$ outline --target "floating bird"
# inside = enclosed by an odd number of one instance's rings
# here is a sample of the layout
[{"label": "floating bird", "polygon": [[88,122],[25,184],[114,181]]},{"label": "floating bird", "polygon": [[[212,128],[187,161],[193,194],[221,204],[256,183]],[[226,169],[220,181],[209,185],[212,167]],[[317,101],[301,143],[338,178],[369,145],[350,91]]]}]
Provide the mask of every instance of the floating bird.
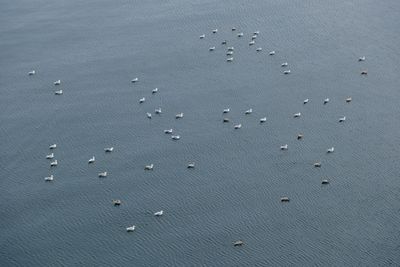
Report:
[{"label": "floating bird", "polygon": [[236,246],[234,247],[239,246],[245,245],[244,244],[244,242],[242,240],[238,240],[238,241],[233,242],[233,246]]},{"label": "floating bird", "polygon": [[58,80],[54,82],[54,85],[60,85],[61,84],[61,80]]},{"label": "floating bird", "polygon": [[251,40],[255,40],[257,37],[257,35],[253,35],[251,38]]},{"label": "floating bird", "polygon": [[35,75],[36,74],[35,70],[32,70],[28,72],[28,75]]},{"label": "floating bird", "polygon": [[365,61],[366,59],[366,57],[364,56],[360,57],[359,57],[358,61]]},{"label": "floating bird", "polygon": [[262,48],[260,47],[256,49],[257,52],[261,52],[262,50]]},{"label": "floating bird", "polygon": [[161,108],[157,108],[156,110],[155,108],[155,113],[157,114],[161,114],[162,112]]},{"label": "floating bird", "polygon": [[88,164],[91,164],[95,162],[95,156],[94,156],[88,160]]},{"label": "floating bird", "polygon": [[143,97],[139,99],[139,103],[144,103],[145,101],[145,97]]},{"label": "floating bird", "polygon": [[173,130],[174,129],[167,129],[163,131],[165,132],[163,133],[168,134],[172,134]]},{"label": "floating bird", "polygon": [[236,31],[236,28],[234,27],[233,26],[232,31]]},{"label": "floating bird", "polygon": [[282,73],[286,74],[290,74],[291,72],[291,70],[286,70]]},{"label": "floating bird", "polygon": [[346,119],[345,115],[344,117],[339,118],[339,122],[344,122]]},{"label": "floating bird", "polygon": [[171,138],[173,140],[179,140],[180,139],[180,135],[172,135]]},{"label": "floating bird", "polygon": [[110,147],[108,148],[104,148],[104,151],[107,153],[113,152],[114,148],[115,147]]},{"label": "floating bird", "polygon": [[333,153],[334,151],[334,147],[330,147],[332,148],[327,149],[327,153]]},{"label": "floating bird", "polygon": [[281,64],[281,67],[285,67],[289,65],[287,64],[289,63],[285,62]]},{"label": "floating bird", "polygon": [[54,157],[54,153],[53,153],[46,155],[46,159],[53,159]]},{"label": "floating bird", "polygon": [[307,100],[306,98],[303,102],[303,104],[307,104],[309,101],[308,97]]},{"label": "floating bird", "polygon": [[58,161],[56,160],[55,160],[51,162],[50,165],[52,167],[54,167],[58,165]]},{"label": "floating bird", "polygon": [[269,51],[269,55],[275,55],[275,51],[271,51],[270,53]]},{"label": "floating bird", "polygon": [[226,45],[227,43],[227,41],[225,40],[221,42],[222,45]]},{"label": "floating bird", "polygon": [[346,97],[346,102],[349,103],[352,101],[352,97],[348,97],[347,99]]},{"label": "floating bird", "polygon": [[324,179],[324,181],[323,179],[321,183],[324,184],[329,184],[329,181],[326,179]]},{"label": "floating bird", "polygon": [[321,162],[315,162],[313,165],[313,166],[318,168],[321,167]]},{"label": "floating bird", "polygon": [[284,144],[286,145],[281,145],[280,148],[280,150],[288,150],[288,144]]},{"label": "floating bird", "polygon": [[45,181],[53,181],[54,180],[54,176],[52,175],[49,176],[44,178]]},{"label": "floating bird", "polygon": [[251,108],[245,111],[245,115],[248,115],[252,113],[253,111]]},{"label": "floating bird", "polygon": [[330,100],[331,99],[328,98],[324,99],[323,105],[324,103],[324,105],[328,103]]},{"label": "floating bird", "polygon": [[201,34],[199,38],[201,39],[205,38],[205,34],[202,34],[202,36]]},{"label": "floating bird", "polygon": [[227,56],[232,55],[233,55],[233,51],[228,51],[226,54]]},{"label": "floating bird", "polygon": [[225,123],[230,122],[230,119],[228,118],[223,118],[223,122]]},{"label": "floating bird", "polygon": [[115,206],[120,206],[122,202],[120,202],[122,201],[118,199],[116,200],[112,200],[112,204]]},{"label": "floating bird", "polygon": [[240,124],[236,124],[235,126],[234,124],[234,129],[239,129],[243,126]]},{"label": "floating bird", "polygon": [[230,108],[227,108],[223,110],[223,113],[229,113],[230,112]]},{"label": "floating bird", "polygon": [[139,81],[139,79],[137,77],[133,79],[132,78],[131,83],[135,83]]},{"label": "floating bird", "polygon": [[285,196],[286,197],[281,197],[280,201],[281,199],[281,202],[288,202],[291,200],[289,198]]},{"label": "floating bird", "polygon": [[135,225],[132,226],[126,228],[127,233],[128,232],[133,232],[135,229]]},{"label": "floating bird", "polygon": [[183,118],[184,114],[183,113],[179,113],[177,114],[176,114],[175,118],[178,119]]},{"label": "floating bird", "polygon": [[299,113],[295,113],[293,116],[295,117],[293,118],[299,118],[301,115],[300,111]]},{"label": "floating bird", "polygon": [[53,144],[49,146],[49,149],[54,149],[58,146],[55,144]]},{"label": "floating bird", "polygon": [[152,91],[152,94],[154,94],[158,92],[158,88],[154,88]]},{"label": "floating bird", "polygon": [[260,119],[260,123],[263,123],[267,121],[267,119],[268,118],[264,117]]},{"label": "floating bird", "polygon": [[252,34],[257,35],[261,32],[257,31],[256,31]]},{"label": "floating bird", "polygon": [[147,165],[143,168],[146,170],[153,170],[154,164],[149,164],[151,165]]},{"label": "floating bird", "polygon": [[146,113],[147,118],[151,119],[152,118],[152,114],[150,113]]},{"label": "floating bird", "polygon": [[297,140],[299,140],[303,138],[303,134],[298,134],[297,136]]},{"label": "floating bird", "polygon": [[98,177],[102,178],[107,177],[107,172],[105,171],[106,172],[102,172],[98,173]]},{"label": "floating bird", "polygon": [[218,29],[215,29],[212,31],[214,34],[218,32]]},{"label": "floating bird", "polygon": [[196,165],[192,162],[188,164],[187,167],[188,168],[194,168],[195,166]]},{"label": "floating bird", "polygon": [[361,75],[367,75],[367,71],[365,70],[364,69],[361,73]]},{"label": "floating bird", "polygon": [[158,217],[163,215],[163,210],[159,211],[158,211],[154,213],[155,214],[153,215]]},{"label": "floating bird", "polygon": [[210,46],[209,51],[214,51],[215,50],[215,46],[211,47]]},{"label": "floating bird", "polygon": [[63,90],[58,90],[54,92],[56,96],[57,95],[62,95],[63,94]]},{"label": "floating bird", "polygon": [[243,37],[243,33],[241,32],[242,33],[238,33],[237,36],[239,37]]},{"label": "floating bird", "polygon": [[249,42],[249,46],[251,46],[255,44],[255,41],[254,40]]},{"label": "floating bird", "polygon": [[233,61],[233,57],[229,57],[231,58],[227,58],[227,62],[232,62]]},{"label": "floating bird", "polygon": [[228,47],[227,50],[230,51],[234,51],[234,47]]}]

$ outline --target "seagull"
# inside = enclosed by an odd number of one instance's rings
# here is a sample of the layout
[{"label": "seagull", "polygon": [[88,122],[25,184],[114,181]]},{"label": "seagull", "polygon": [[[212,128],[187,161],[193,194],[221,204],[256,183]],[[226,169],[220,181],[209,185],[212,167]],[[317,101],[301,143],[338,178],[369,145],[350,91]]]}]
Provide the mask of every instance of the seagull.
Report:
[{"label": "seagull", "polygon": [[62,95],[63,94],[63,90],[57,90],[56,92],[55,90],[55,95]]},{"label": "seagull", "polygon": [[249,46],[251,46],[255,44],[255,41],[254,40],[249,42]]},{"label": "seagull", "polygon": [[364,56],[360,57],[359,57],[358,61],[365,61],[366,59],[366,57]]},{"label": "seagull", "polygon": [[367,75],[367,71],[365,70],[364,69],[361,73],[361,75]]},{"label": "seagull", "polygon": [[158,217],[163,215],[163,210],[159,211],[158,211],[154,213],[155,214],[153,215]]},{"label": "seagull", "polygon": [[192,162],[188,164],[187,167],[188,168],[194,168],[195,166],[196,165]]},{"label": "seagull", "polygon": [[135,229],[135,225],[132,226],[126,228],[127,233],[128,232],[133,232]]},{"label": "seagull", "polygon": [[150,113],[146,113],[147,117],[147,118],[151,119],[152,118],[152,114]]},{"label": "seagull", "polygon": [[180,136],[178,135],[173,135],[172,134],[171,139],[175,140],[179,140],[180,138]]},{"label": "seagull", "polygon": [[306,98],[303,102],[303,104],[307,104],[309,101],[308,97],[307,100]]},{"label": "seagull", "polygon": [[163,133],[168,134],[172,134],[173,130],[174,129],[167,129],[163,131],[165,132]]},{"label": "seagull", "polygon": [[54,82],[54,85],[60,85],[61,84],[61,80],[58,80]]},{"label": "seagull", "polygon": [[55,160],[51,162],[50,165],[52,167],[54,167],[58,165],[58,161],[56,160]]},{"label": "seagull", "polygon": [[323,105],[324,103],[324,105],[328,103],[330,100],[331,99],[328,98],[324,99]]},{"label": "seagull", "polygon": [[226,45],[227,43],[227,41],[225,40],[224,41],[223,40],[221,44],[223,45]]},{"label": "seagull", "polygon": [[290,74],[292,72],[290,70],[286,70],[282,73],[286,74]]},{"label": "seagull", "polygon": [[326,179],[324,179],[324,181],[323,179],[321,183],[324,184],[329,184],[329,181]]},{"label": "seagull", "polygon": [[261,52],[262,50],[262,48],[260,47],[256,49],[257,52]]},{"label": "seagull", "polygon": [[154,164],[149,164],[151,165],[147,165],[143,168],[146,170],[153,170]]},{"label": "seagull", "polygon": [[227,56],[232,55],[233,55],[233,51],[228,51],[226,54]]},{"label": "seagull", "polygon": [[53,144],[49,146],[49,149],[54,149],[58,146],[55,144]]},{"label": "seagull", "polygon": [[252,34],[257,35],[261,32],[257,31],[256,31]]},{"label": "seagull", "polygon": [[327,149],[327,153],[333,153],[334,151],[334,147],[330,147],[332,148]]},{"label": "seagull", "polygon": [[223,118],[223,122],[226,123],[230,121],[229,118]]},{"label": "seagull", "polygon": [[352,99],[353,98],[349,97],[347,98],[346,99],[347,104],[348,103],[352,101]]},{"label": "seagull", "polygon": [[104,151],[107,153],[113,152],[114,147],[110,147],[108,148],[104,148]]},{"label": "seagull", "polygon": [[49,176],[44,178],[45,181],[53,181],[54,180],[54,176],[52,175]]},{"label": "seagull", "polygon": [[212,31],[214,34],[218,32],[218,29],[215,29]]},{"label": "seagull", "polygon": [[316,162],[312,165],[315,167],[321,167],[321,162]]},{"label": "seagull", "polygon": [[223,110],[223,113],[229,113],[230,112],[230,108],[227,108]]},{"label": "seagull", "polygon": [[210,46],[209,51],[214,51],[215,50],[215,46],[211,47]]},{"label": "seagull", "polygon": [[267,119],[268,118],[264,117],[260,119],[260,123],[263,123],[267,121]]},{"label": "seagull", "polygon": [[344,122],[346,119],[345,115],[344,117],[339,118],[339,122]]},{"label": "seagull", "polygon": [[301,113],[299,112],[300,113],[295,113],[293,116],[295,117],[293,118],[297,118],[301,116]]},{"label": "seagull", "polygon": [[269,55],[275,55],[275,51],[271,51],[270,50]]},{"label": "seagull", "polygon": [[152,94],[154,94],[158,92],[158,88],[154,88],[152,91]]},{"label": "seagull", "polygon": [[281,197],[280,201],[281,199],[281,202],[288,202],[291,200],[287,197]]},{"label": "seagull", "polygon": [[133,79],[132,78],[131,83],[134,83],[138,82],[138,78],[137,77]]},{"label": "seagull", "polygon": [[155,108],[155,113],[157,114],[161,114],[162,112],[161,108],[157,108],[156,110]]},{"label": "seagull", "polygon": [[184,114],[183,116],[183,113],[180,113],[176,114],[175,118],[178,119],[183,118]]},{"label": "seagull", "polygon": [[227,62],[232,62],[233,61],[233,57],[229,57],[231,58],[227,58]]},{"label": "seagull", "polygon": [[121,200],[117,199],[118,200],[112,200],[113,205],[116,206],[120,206],[121,204]]},{"label": "seagull", "polygon": [[285,62],[281,64],[281,67],[285,67],[289,65],[287,64],[289,63]]},{"label": "seagull", "polygon": [[104,172],[98,173],[98,177],[102,178],[107,177],[107,172],[106,171]]},{"label": "seagull", "polygon": [[257,37],[257,35],[253,35],[251,38],[251,40],[255,40]]},{"label": "seagull", "polygon": [[243,35],[242,31],[241,33],[237,34],[238,37],[242,37]]},{"label": "seagull", "polygon": [[236,124],[235,126],[234,124],[234,129],[239,129],[243,126],[240,124]]},{"label": "seagull", "polygon": [[36,74],[35,70],[32,70],[28,72],[28,75],[32,76],[30,75],[35,75]]},{"label": "seagull", "polygon": [[234,247],[239,246],[245,245],[243,244],[245,243],[241,240],[237,240],[239,241],[235,241],[233,244],[233,246],[236,246]]},{"label": "seagull", "polygon": [[139,103],[141,103],[145,102],[145,97],[144,97],[140,99],[139,98]]},{"label": "seagull", "polygon": [[284,144],[286,145],[281,145],[280,148],[282,150],[288,150],[288,144]]},{"label": "seagull", "polygon": [[245,115],[248,115],[252,113],[252,109],[251,108],[245,111]]},{"label": "seagull", "polygon": [[91,164],[95,162],[95,157],[94,156],[88,160],[88,164]]},{"label": "seagull", "polygon": [[54,153],[53,153],[46,155],[46,159],[53,159],[54,157]]},{"label": "seagull", "polygon": [[228,47],[227,50],[230,51],[234,51],[234,47]]},{"label": "seagull", "polygon": [[199,38],[201,39],[205,38],[205,34],[202,34],[202,36],[201,34]]},{"label": "seagull", "polygon": [[302,139],[303,138],[303,134],[298,134],[297,139],[298,140]]},{"label": "seagull", "polygon": [[232,31],[236,31],[236,28],[234,27],[233,26]]}]

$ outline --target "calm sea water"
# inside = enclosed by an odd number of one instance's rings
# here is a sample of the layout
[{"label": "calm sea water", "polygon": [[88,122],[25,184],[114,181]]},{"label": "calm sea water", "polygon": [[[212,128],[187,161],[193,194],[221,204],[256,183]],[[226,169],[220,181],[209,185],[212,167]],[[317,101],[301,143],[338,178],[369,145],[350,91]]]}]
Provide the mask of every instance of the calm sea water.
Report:
[{"label": "calm sea water", "polygon": [[[0,137],[2,150],[0,157],[0,266],[378,266],[400,266],[400,173],[398,168],[400,157],[400,96],[398,79],[400,56],[400,1],[318,1],[314,0],[252,1],[152,1],[2,0],[0,4]],[[59,166],[51,170],[45,156],[51,143],[59,145],[54,151]],[[234,62],[226,63],[226,47],[220,44],[225,38],[235,49]],[[182,137],[174,143],[162,130],[172,128]],[[222,124],[222,110],[228,106],[231,123]],[[153,112],[158,106],[164,110],[162,115],[147,119],[146,112]],[[254,47],[248,45],[252,32],[261,31]],[[283,76],[281,63],[287,61],[292,74]],[[124,228],[134,224],[138,227],[134,233],[127,233]],[[233,247],[232,242],[241,239],[246,243],[243,247]],[[55,182],[45,183],[44,177],[54,173]],[[114,145],[114,152],[106,155],[102,148]],[[108,170],[108,177],[100,180],[96,173]],[[112,206],[111,199],[122,199],[121,207]],[[163,209],[165,215],[155,219],[153,212]],[[290,196],[290,203],[279,202],[281,196]],[[94,155],[97,163],[88,166],[87,160]],[[143,166],[152,163],[154,171],[144,171]],[[242,130],[233,130],[233,123],[242,123]],[[185,166],[193,160],[197,168],[190,170]],[[331,184],[321,187],[321,180],[329,178]],[[278,150],[282,144],[289,144],[289,151]],[[64,95],[54,96],[55,89],[63,89]],[[322,168],[313,168],[314,161],[321,161]],[[63,82],[58,88],[52,84],[58,78]],[[181,112],[186,116],[176,121],[175,114]],[[326,149],[335,146],[334,154],[326,154]],[[343,115],[348,119],[341,125],[337,120]],[[253,115],[243,115],[248,108],[253,108]],[[297,112],[303,113],[299,120],[291,117]],[[297,142],[296,137],[301,131],[305,138]],[[357,62],[358,56],[366,56],[366,62]],[[259,119],[265,116],[268,122],[259,125]],[[38,73],[33,76],[26,75],[33,68]],[[151,89],[159,87],[159,92],[152,96]],[[369,70],[367,76],[359,75],[363,69]],[[140,80],[135,84],[129,83],[135,76]],[[321,104],[327,96],[331,101],[326,105]],[[354,99],[348,104],[343,100],[350,96]],[[238,32],[244,32],[244,38],[235,37]],[[214,52],[208,52],[209,46],[217,46]],[[146,97],[146,103],[139,104],[140,97]],[[311,99],[307,105],[302,105],[305,98]],[[267,54],[272,50],[277,51],[273,57]],[[198,39],[204,32],[206,39]]]}]

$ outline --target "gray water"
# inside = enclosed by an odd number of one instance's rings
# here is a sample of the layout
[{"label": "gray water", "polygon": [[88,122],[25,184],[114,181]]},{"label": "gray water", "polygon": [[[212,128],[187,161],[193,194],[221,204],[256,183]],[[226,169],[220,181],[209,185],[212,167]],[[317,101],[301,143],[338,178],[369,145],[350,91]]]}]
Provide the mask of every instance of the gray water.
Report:
[{"label": "gray water", "polygon": [[[0,138],[0,266],[350,266],[400,266],[400,235],[399,122],[400,2],[395,0],[381,1],[319,1],[315,0],[249,1],[173,0],[155,1],[1,0],[0,5]],[[45,157],[52,142],[58,145],[54,152],[59,165],[51,170]],[[220,44],[225,38],[235,49],[234,62],[226,63],[226,47]],[[173,128],[182,138],[174,142],[162,130]],[[222,123],[222,110],[228,106],[231,123]],[[159,106],[164,113],[147,120],[146,112],[153,112]],[[252,32],[260,30],[255,46],[248,46]],[[283,76],[281,63],[287,61],[292,74]],[[246,243],[243,247],[233,247],[232,242],[241,239]],[[111,200],[119,198],[123,202],[120,207],[112,206]],[[96,173],[108,170],[108,177],[100,180]],[[102,149],[114,145],[115,151],[106,155]],[[128,234],[124,228],[134,224],[138,229]],[[48,184],[43,179],[53,173],[56,179]],[[162,209],[165,215],[156,219],[152,213]],[[144,165],[154,163],[154,171],[144,171]],[[290,196],[290,203],[280,203],[281,196]],[[185,168],[190,161],[196,162],[196,169]],[[88,166],[87,161],[94,154],[96,163]],[[289,151],[279,151],[282,144],[289,144]],[[240,130],[233,130],[234,122],[244,125]],[[65,92],[61,97],[53,94],[58,88]],[[333,146],[336,152],[326,155],[326,149]],[[59,78],[63,83],[56,88],[52,83]],[[174,118],[180,111],[186,116],[180,120]],[[302,141],[295,140],[299,132],[305,134]],[[330,179],[330,184],[321,186],[321,179]],[[248,108],[253,108],[253,115],[243,115]],[[302,112],[302,118],[293,119],[295,112]],[[366,62],[357,62],[359,56],[366,56]],[[33,68],[38,73],[33,76],[26,75]],[[152,96],[151,89],[159,87],[159,92]],[[344,123],[337,123],[341,116],[348,118]],[[359,75],[363,69],[369,70],[367,76]],[[311,166],[321,160],[321,169]],[[350,96],[354,99],[350,104],[343,101]],[[331,101],[326,105],[321,104],[327,96]],[[268,122],[260,124],[259,119],[265,116]],[[244,32],[244,38],[235,37],[238,32]],[[209,46],[217,46],[214,52],[208,52]],[[139,83],[129,83],[135,77],[139,77]],[[146,103],[139,104],[140,97],[146,97]],[[307,105],[302,105],[305,98],[311,99]],[[273,57],[267,54],[272,50],[277,51]],[[198,39],[204,32],[206,39]]]}]

